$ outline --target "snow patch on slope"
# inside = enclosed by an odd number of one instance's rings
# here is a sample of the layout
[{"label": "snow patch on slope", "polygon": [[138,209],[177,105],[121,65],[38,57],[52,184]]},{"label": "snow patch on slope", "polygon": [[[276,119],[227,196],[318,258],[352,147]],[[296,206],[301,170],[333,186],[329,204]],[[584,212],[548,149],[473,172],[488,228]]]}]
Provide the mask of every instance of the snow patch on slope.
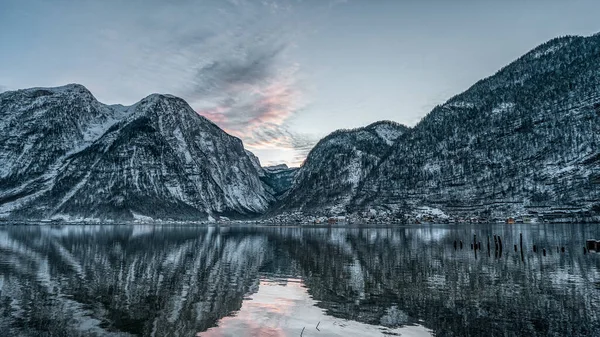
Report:
[{"label": "snow patch on slope", "polygon": [[390,125],[384,124],[379,124],[381,125],[377,125],[374,129],[378,136],[384,140],[387,144],[391,146],[398,137],[401,136],[402,132],[399,132],[398,129]]},{"label": "snow patch on slope", "polygon": [[499,105],[492,109],[492,114],[499,114],[512,111],[514,109],[515,105],[514,103],[510,102],[502,102],[504,103],[500,103]]}]

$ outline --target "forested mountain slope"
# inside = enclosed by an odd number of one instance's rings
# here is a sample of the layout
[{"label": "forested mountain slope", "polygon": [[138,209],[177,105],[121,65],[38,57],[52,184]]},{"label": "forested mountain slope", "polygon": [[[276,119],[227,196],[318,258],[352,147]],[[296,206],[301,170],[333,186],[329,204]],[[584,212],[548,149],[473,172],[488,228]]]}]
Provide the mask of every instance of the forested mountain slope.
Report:
[{"label": "forested mountain slope", "polygon": [[436,108],[417,125],[396,142],[379,166],[362,181],[357,198],[352,201],[355,207],[370,205],[407,206],[424,205],[438,206],[450,212],[459,211],[507,214],[535,209],[566,208],[588,210],[598,205],[600,196],[600,34],[589,37],[567,37],[554,39],[538,47],[492,76],[477,83],[468,90]]}]

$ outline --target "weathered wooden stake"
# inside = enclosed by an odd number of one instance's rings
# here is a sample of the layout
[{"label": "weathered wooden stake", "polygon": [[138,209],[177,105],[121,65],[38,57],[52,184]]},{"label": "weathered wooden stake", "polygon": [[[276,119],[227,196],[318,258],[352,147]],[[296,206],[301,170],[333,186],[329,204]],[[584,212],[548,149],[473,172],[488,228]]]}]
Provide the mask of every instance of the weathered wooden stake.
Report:
[{"label": "weathered wooden stake", "polygon": [[587,252],[586,247],[583,247],[584,256],[586,253],[587,255]]},{"label": "weathered wooden stake", "polygon": [[474,248],[473,243],[472,242],[470,246],[472,251]]},{"label": "weathered wooden stake", "polygon": [[500,236],[498,236],[499,250],[502,251],[503,247],[502,241]]},{"label": "weathered wooden stake", "polygon": [[520,233],[520,247],[521,259],[524,263],[524,255],[523,251],[522,238],[522,233]]},{"label": "weathered wooden stake", "polygon": [[473,243],[475,247],[475,249],[477,249],[477,245],[476,234],[474,234],[473,239]]},{"label": "weathered wooden stake", "polygon": [[564,253],[565,251],[565,247],[563,247],[565,246],[561,247],[561,253]]},{"label": "weathered wooden stake", "polygon": [[478,250],[481,250],[481,242],[479,242],[478,245]]},{"label": "weathered wooden stake", "polygon": [[523,250],[522,247],[522,233],[520,233],[520,250],[522,251]]},{"label": "weathered wooden stake", "polygon": [[515,243],[514,247],[514,251],[517,252],[517,246]]},{"label": "weathered wooden stake", "polygon": [[461,239],[460,241],[460,248],[462,251],[463,247],[463,243]]},{"label": "weathered wooden stake", "polygon": [[546,250],[547,249],[543,248],[543,256],[546,256]]},{"label": "weathered wooden stake", "polygon": [[457,242],[455,239],[454,244],[454,249],[457,250]]},{"label": "weathered wooden stake", "polygon": [[537,248],[536,245],[533,245],[533,252],[537,252]]}]

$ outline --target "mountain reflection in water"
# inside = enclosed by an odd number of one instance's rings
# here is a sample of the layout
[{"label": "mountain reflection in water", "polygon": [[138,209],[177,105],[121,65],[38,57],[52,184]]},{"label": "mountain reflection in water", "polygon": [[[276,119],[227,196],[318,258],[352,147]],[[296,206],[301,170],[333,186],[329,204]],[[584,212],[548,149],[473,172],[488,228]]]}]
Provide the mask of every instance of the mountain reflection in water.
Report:
[{"label": "mountain reflection in water", "polygon": [[[401,335],[406,336],[524,335],[555,336],[595,335],[600,329],[599,309],[600,303],[600,254],[582,254],[586,238],[600,238],[600,231],[596,225],[516,225],[429,226],[382,228],[219,227],[127,226],[0,226],[0,330],[3,336],[234,336],[252,335],[299,336],[304,327],[303,336]],[[501,234],[505,247],[502,256],[487,255],[487,235]],[[482,249],[476,256],[468,247],[474,233],[482,240]],[[521,231],[526,251],[523,258],[512,249]],[[532,243],[548,249],[547,256],[531,251]],[[454,250],[453,243],[456,239],[465,241],[465,249]],[[565,253],[557,253],[556,246],[567,248]]]}]

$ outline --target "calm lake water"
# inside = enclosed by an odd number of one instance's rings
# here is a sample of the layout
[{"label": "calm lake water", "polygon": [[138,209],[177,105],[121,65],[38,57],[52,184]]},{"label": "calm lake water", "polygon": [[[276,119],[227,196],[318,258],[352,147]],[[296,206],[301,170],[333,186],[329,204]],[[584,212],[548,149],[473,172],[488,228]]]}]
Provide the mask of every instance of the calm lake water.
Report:
[{"label": "calm lake water", "polygon": [[[134,226],[0,226],[0,336],[301,336],[375,336],[380,335],[437,336],[600,336],[600,254],[583,254],[585,239],[600,238],[600,225],[426,225],[382,228],[216,227]],[[504,248],[501,256],[494,253],[493,243],[489,256],[487,250],[487,235],[501,234]],[[469,248],[474,233],[482,240],[482,250],[476,253]],[[525,251],[523,256],[513,250],[522,231]],[[464,240],[464,249],[454,249],[454,240]],[[536,254],[531,250],[534,243],[541,249]],[[566,253],[557,252],[556,246],[565,247]],[[542,256],[541,247],[547,248],[547,256]]]}]

